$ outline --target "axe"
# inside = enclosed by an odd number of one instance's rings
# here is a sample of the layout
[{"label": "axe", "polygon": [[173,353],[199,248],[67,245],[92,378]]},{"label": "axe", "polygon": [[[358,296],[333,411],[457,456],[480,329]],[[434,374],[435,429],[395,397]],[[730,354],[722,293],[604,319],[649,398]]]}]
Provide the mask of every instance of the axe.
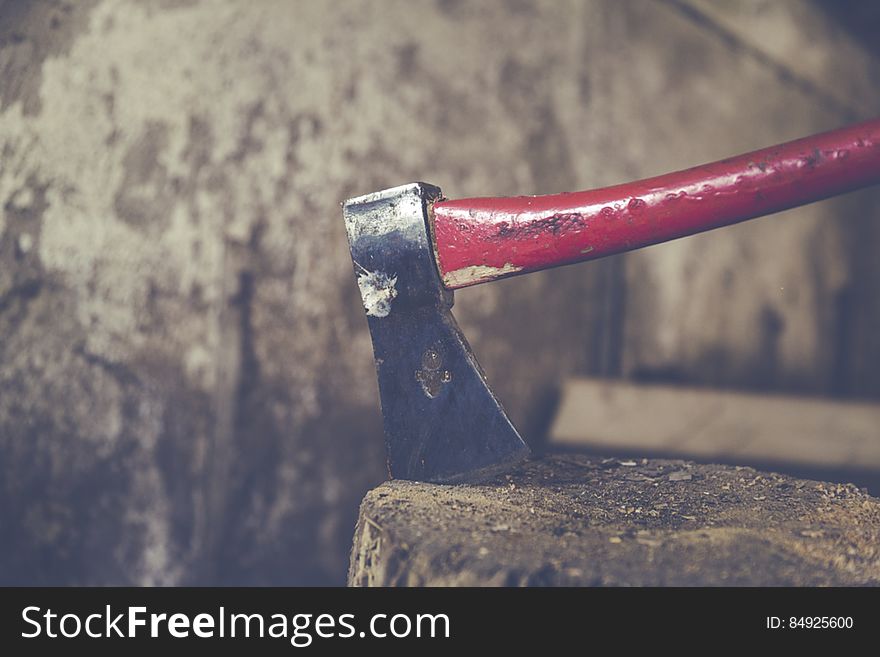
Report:
[{"label": "axe", "polygon": [[595,190],[551,195],[446,200],[435,185],[414,183],[350,199],[342,207],[355,273],[372,338],[384,424],[389,477],[434,482],[474,481],[501,472],[527,457],[530,451],[488,385],[480,367],[451,312],[454,289],[620,253],[784,210],[880,182],[880,118],[667,175]]}]

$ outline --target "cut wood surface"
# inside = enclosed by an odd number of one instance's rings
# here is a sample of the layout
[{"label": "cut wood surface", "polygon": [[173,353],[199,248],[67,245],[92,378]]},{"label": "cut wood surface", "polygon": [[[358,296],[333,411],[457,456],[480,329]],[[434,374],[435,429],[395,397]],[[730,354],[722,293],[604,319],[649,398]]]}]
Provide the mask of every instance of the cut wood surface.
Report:
[{"label": "cut wood surface", "polygon": [[512,473],[484,484],[447,486],[401,481],[389,481],[368,493],[362,503],[351,557],[350,586],[490,585],[851,585],[880,583],[880,501],[851,485],[814,482],[742,467],[703,465],[677,460],[603,459],[563,455],[532,461]]}]

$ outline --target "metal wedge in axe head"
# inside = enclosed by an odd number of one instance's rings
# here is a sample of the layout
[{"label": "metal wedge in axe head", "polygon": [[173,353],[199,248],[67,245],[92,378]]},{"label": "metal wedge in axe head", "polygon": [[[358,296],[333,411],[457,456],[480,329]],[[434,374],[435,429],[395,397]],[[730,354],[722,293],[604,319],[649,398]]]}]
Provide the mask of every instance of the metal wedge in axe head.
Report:
[{"label": "metal wedge in axe head", "polygon": [[454,289],[622,252],[762,216],[880,182],[880,119],[871,121],[670,174],[598,190],[543,196],[445,200],[436,186],[414,183],[347,200],[342,207],[355,271],[373,342],[384,424],[389,474],[394,478],[439,482],[474,480],[506,469],[530,455],[527,447],[489,387],[483,373],[451,313]]}]

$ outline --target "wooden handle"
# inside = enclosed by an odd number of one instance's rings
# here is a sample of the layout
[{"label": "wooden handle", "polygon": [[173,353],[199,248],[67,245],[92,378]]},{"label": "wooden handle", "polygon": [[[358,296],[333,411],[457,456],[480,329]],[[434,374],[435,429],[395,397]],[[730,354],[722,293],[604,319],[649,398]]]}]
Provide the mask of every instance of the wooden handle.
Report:
[{"label": "wooden handle", "polygon": [[880,118],[682,171],[625,184],[589,191],[542,196],[466,199],[434,203],[432,228],[438,266],[445,286],[451,290],[506,277],[602,257],[674,239],[809,203],[880,182]]}]

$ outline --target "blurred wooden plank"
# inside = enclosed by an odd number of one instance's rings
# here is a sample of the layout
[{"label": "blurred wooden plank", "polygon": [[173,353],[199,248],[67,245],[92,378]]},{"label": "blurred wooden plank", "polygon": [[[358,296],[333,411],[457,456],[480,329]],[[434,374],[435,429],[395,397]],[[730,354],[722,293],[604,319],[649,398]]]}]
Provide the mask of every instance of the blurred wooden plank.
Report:
[{"label": "blurred wooden plank", "polygon": [[560,408],[550,433],[552,445],[589,447],[604,450],[637,450],[704,459],[732,458],[744,461],[837,467],[880,468],[880,405],[772,395],[762,395],[704,389],[640,385],[591,379],[572,379],[565,384]]}]

